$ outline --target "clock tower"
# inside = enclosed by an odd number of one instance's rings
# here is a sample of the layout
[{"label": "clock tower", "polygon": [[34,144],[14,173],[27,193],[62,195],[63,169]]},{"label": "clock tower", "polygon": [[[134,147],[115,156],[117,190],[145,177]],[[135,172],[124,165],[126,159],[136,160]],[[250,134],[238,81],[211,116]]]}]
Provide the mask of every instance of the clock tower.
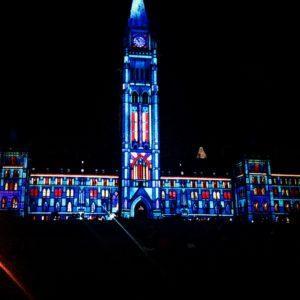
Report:
[{"label": "clock tower", "polygon": [[160,152],[159,129],[158,87],[157,76],[157,46],[150,33],[149,24],[143,0],[133,0],[130,15],[125,42],[123,73],[122,114],[122,163],[121,186],[121,212],[123,217],[128,218],[136,217],[142,215],[151,218],[161,218],[160,189]]}]

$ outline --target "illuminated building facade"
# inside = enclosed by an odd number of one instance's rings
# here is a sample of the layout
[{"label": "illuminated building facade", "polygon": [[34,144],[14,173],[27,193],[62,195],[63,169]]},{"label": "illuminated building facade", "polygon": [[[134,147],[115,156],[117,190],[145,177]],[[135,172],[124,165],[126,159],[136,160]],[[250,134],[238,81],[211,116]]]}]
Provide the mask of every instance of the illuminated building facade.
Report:
[{"label": "illuminated building facade", "polygon": [[[270,161],[249,159],[238,162],[234,168],[234,178],[182,177],[160,177],[160,150],[157,46],[150,33],[148,20],[143,0],[133,0],[124,47],[122,107],[122,163],[121,174],[102,175],[34,173],[28,166],[28,154],[23,152],[0,151],[0,212],[12,213],[38,220],[83,218],[94,219],[104,218],[108,219],[118,214],[125,218],[140,216],[151,218],[162,218],[178,216],[185,218],[209,219],[216,217],[228,218],[239,217],[252,221],[263,219],[273,221],[288,218],[292,213],[300,211],[300,175],[272,174]],[[201,152],[200,158],[206,159],[206,154]]]}]

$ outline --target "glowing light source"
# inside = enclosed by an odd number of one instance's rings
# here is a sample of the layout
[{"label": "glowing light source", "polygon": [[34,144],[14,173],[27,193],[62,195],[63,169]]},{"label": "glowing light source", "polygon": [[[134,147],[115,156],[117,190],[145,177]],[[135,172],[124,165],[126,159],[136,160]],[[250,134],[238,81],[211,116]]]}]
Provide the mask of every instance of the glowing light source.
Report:
[{"label": "glowing light source", "polygon": [[130,16],[129,25],[131,28],[136,27],[147,27],[148,23],[148,20],[145,8],[144,1],[142,0],[133,0],[131,10]]}]

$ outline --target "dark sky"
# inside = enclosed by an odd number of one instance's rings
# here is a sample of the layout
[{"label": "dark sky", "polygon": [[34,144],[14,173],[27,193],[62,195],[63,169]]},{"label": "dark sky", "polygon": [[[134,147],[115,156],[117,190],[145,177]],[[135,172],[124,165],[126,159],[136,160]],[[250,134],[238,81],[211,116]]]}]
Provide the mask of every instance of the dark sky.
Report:
[{"label": "dark sky", "polygon": [[[295,58],[298,35],[293,7],[256,4],[252,2],[240,4],[236,6],[224,2],[220,5],[210,1],[173,1],[147,0],[147,4],[155,35],[160,44],[161,134],[162,168],[170,168],[181,159],[188,166],[193,164],[199,145],[205,146],[211,166],[227,167],[241,154],[269,156],[275,169],[284,168],[288,171],[300,170],[299,149],[297,142],[299,135],[298,110],[295,102],[299,100],[299,71]],[[130,6],[130,0],[100,1],[97,5],[84,4],[24,6],[11,5],[3,11],[5,16],[1,39],[2,61],[0,146],[25,145],[31,152],[33,165],[37,167],[78,167],[80,160],[84,159],[88,167],[101,168],[118,167],[120,159],[120,96],[122,57],[122,41]]]}]

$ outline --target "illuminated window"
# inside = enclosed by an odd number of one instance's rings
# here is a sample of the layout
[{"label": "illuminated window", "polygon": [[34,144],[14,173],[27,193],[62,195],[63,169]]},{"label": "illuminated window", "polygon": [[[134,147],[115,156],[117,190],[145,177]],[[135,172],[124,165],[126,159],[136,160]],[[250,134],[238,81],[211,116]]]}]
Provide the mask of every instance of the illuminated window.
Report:
[{"label": "illuminated window", "polygon": [[284,204],[285,212],[289,213],[290,211],[290,202],[289,201],[285,201]]},{"label": "illuminated window", "polygon": [[9,188],[9,184],[7,183],[5,183],[5,190],[7,191]]},{"label": "illuminated window", "polygon": [[3,197],[1,200],[1,209],[6,209],[7,207],[7,198]]},{"label": "illuminated window", "polygon": [[95,179],[92,179],[92,185],[95,186],[97,185],[97,179],[93,178]]},{"label": "illuminated window", "polygon": [[257,212],[259,211],[259,203],[257,202],[256,201],[253,205],[254,211]]},{"label": "illuminated window", "polygon": [[101,192],[102,199],[103,198],[109,198],[109,190],[105,189],[104,188]]},{"label": "illuminated window", "polygon": [[145,143],[149,143],[150,126],[149,119],[149,111],[148,107],[143,107],[142,112],[142,142]]},{"label": "illuminated window", "polygon": [[17,198],[15,196],[12,200],[11,208],[12,207],[14,209],[18,209],[19,202]]},{"label": "illuminated window", "polygon": [[174,200],[177,198],[177,194],[176,191],[169,191],[169,199]]},{"label": "illuminated window", "polygon": [[96,206],[94,202],[91,204],[91,213],[94,213],[96,210]]},{"label": "illuminated window", "polygon": [[56,188],[54,191],[54,196],[55,198],[59,198],[62,197],[62,189],[60,188]]},{"label": "illuminated window", "polygon": [[67,207],[67,212],[70,213],[72,212],[72,203],[70,202],[68,202]]},{"label": "illuminated window", "polygon": [[140,155],[133,159],[133,160],[131,164],[131,178],[135,180],[151,180],[151,168],[152,170],[151,158],[149,155],[148,157],[146,156]]},{"label": "illuminated window", "polygon": [[91,189],[90,192],[90,198],[95,199],[98,197],[98,190],[96,189]]},{"label": "illuminated window", "polygon": [[55,184],[57,185],[61,185],[62,183],[62,178],[55,178]]},{"label": "illuminated window", "polygon": [[162,190],[161,195],[162,200],[165,200],[166,198],[166,193],[167,192],[163,191]]},{"label": "illuminated window", "polygon": [[37,197],[39,193],[38,188],[32,188],[30,191],[30,196],[33,197]]},{"label": "illuminated window", "polygon": [[209,199],[210,198],[210,194],[209,191],[202,191],[201,198],[205,200]]},{"label": "illuminated window", "polygon": [[74,183],[74,179],[73,178],[69,178],[67,181],[68,186],[69,185],[73,185]]},{"label": "illuminated window", "polygon": [[274,210],[275,212],[279,212],[280,207],[279,206],[279,202],[278,201],[274,201]]},{"label": "illuminated window", "polygon": [[265,202],[263,205],[263,208],[265,212],[268,212],[269,206],[268,207],[268,203]]},{"label": "illuminated window", "polygon": [[17,191],[18,189],[18,183],[15,183],[14,186],[14,190]]},{"label": "illuminated window", "polygon": [[70,198],[73,197],[74,197],[74,190],[72,189],[67,189],[66,192],[66,197]]},{"label": "illuminated window", "polygon": [[60,203],[58,200],[55,204],[55,211],[58,212],[60,211]]},{"label": "illuminated window", "polygon": [[10,174],[11,174],[10,170],[6,170],[5,173],[4,177],[7,179],[10,178]]},{"label": "illuminated window", "polygon": [[133,143],[137,143],[139,140],[139,134],[138,130],[139,126],[139,119],[138,110],[137,106],[133,106],[132,108],[131,117],[131,140]]}]

